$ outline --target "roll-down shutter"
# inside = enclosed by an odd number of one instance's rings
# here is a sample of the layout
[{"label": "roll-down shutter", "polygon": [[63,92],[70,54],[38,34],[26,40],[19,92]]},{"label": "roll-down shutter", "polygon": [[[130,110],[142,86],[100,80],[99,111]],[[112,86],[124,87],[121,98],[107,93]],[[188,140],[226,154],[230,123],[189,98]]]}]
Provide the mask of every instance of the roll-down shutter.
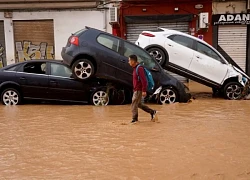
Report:
[{"label": "roll-down shutter", "polygon": [[27,20],[23,21],[13,21],[14,29],[15,53],[17,62],[34,59],[54,59],[54,31],[53,20]]},{"label": "roll-down shutter", "polygon": [[246,52],[247,32],[247,26],[243,25],[238,25],[240,26],[219,26],[218,37],[218,45],[235,61],[242,69],[242,70],[246,71]]},{"label": "roll-down shutter", "polygon": [[[187,22],[177,22],[171,23],[167,22],[165,23],[150,23],[146,24],[136,23],[128,23],[127,26],[127,40],[131,41],[133,44],[138,38],[140,33],[145,30],[152,31],[157,29],[157,27],[167,28],[177,30],[185,33],[189,33],[189,23]],[[187,82],[187,78],[184,77],[171,72],[167,71],[169,74],[173,76],[179,80],[183,82]]]},{"label": "roll-down shutter", "polygon": [[5,41],[4,26],[4,21],[0,21],[0,68],[7,65],[6,62],[6,56],[5,45]]}]

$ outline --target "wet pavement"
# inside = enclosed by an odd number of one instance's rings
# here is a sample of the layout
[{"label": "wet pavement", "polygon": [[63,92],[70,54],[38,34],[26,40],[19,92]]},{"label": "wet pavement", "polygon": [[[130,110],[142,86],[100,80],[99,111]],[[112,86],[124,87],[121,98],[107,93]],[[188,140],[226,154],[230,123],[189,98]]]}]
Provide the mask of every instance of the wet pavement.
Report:
[{"label": "wet pavement", "polygon": [[139,111],[140,122],[134,125],[129,124],[131,118],[129,105],[115,106],[63,105],[33,105],[29,104],[9,107],[0,104],[0,180],[55,179],[66,180],[101,179],[142,180],[153,179],[157,180],[174,179],[210,179],[215,180],[220,179],[243,179],[250,180],[250,100],[231,101],[218,98],[212,98],[211,90],[202,86],[191,86],[191,91],[196,99],[187,104],[156,105],[148,104],[159,111],[159,122],[150,122],[150,117],[146,113]]}]

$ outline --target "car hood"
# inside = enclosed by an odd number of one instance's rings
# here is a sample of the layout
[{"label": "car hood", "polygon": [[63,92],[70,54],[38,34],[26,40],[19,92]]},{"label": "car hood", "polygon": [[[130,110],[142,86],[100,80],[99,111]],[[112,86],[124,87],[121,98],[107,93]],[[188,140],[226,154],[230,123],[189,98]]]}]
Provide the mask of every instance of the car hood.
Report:
[{"label": "car hood", "polygon": [[233,65],[232,65],[235,70],[240,73],[244,76],[249,80],[250,80],[250,77],[247,75],[242,71]]}]

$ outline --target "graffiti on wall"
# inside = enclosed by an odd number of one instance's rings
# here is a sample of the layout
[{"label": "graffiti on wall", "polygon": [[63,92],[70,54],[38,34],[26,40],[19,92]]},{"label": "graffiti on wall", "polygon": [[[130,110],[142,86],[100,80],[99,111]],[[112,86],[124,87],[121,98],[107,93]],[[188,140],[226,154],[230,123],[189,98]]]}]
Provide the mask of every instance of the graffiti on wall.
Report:
[{"label": "graffiti on wall", "polygon": [[2,68],[4,64],[3,62],[4,60],[4,50],[5,50],[2,44],[0,44],[0,68]]},{"label": "graffiti on wall", "polygon": [[41,42],[40,45],[36,45],[29,41],[23,41],[23,43],[21,42],[17,42],[15,43],[16,49],[16,53],[18,62],[20,62],[35,59],[54,59],[54,46],[50,46],[45,42]]}]

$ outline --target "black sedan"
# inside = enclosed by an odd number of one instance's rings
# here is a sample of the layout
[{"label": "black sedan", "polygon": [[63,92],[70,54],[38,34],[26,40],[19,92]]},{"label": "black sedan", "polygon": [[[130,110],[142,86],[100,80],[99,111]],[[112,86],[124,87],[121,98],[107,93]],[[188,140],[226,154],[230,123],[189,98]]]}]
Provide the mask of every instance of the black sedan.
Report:
[{"label": "black sedan", "polygon": [[57,60],[31,60],[10,65],[0,69],[0,88],[1,102],[5,105],[16,105],[21,103],[25,99],[29,99],[61,101],[76,102],[87,103],[91,103],[95,105],[106,105],[112,103],[117,103],[121,104],[126,102],[125,93],[128,94],[129,90],[125,89],[117,89],[113,84],[107,84],[107,81],[100,79],[94,78],[89,81],[82,82],[71,77],[72,75],[71,69],[70,69],[59,61]]}]

